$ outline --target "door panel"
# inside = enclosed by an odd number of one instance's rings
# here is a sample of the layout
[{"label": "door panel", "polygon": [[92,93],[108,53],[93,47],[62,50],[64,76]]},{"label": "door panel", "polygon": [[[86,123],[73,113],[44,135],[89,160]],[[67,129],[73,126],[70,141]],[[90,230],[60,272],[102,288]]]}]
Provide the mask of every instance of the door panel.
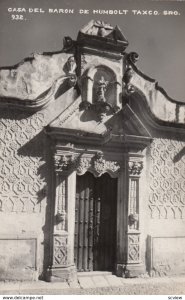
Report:
[{"label": "door panel", "polygon": [[75,245],[74,254],[75,262],[79,271],[87,271],[93,270],[93,197],[94,179],[92,174],[88,173],[83,176],[77,176],[76,197],[75,220]]},{"label": "door panel", "polygon": [[99,231],[98,244],[95,244],[95,249],[96,249],[95,253],[94,266],[94,270],[104,270],[109,271],[113,270],[113,266],[115,262],[116,244],[116,221],[117,199],[117,179],[112,179],[108,174],[104,174],[104,175],[96,179],[96,184],[95,188],[96,200],[101,199],[100,204],[100,220]]},{"label": "door panel", "polygon": [[107,174],[102,175],[100,178],[95,178],[92,174],[87,172],[87,173],[81,176],[77,176],[76,199],[75,235],[75,261],[78,271],[107,270],[113,270],[115,260],[116,238],[116,210],[117,188],[117,179],[113,179]]}]

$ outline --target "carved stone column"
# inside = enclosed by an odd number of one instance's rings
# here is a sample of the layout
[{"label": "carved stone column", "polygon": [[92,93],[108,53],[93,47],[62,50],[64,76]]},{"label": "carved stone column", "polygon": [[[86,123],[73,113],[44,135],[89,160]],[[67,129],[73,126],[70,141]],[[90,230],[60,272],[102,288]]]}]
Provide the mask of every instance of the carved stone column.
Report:
[{"label": "carved stone column", "polygon": [[143,167],[143,163],[142,156],[138,155],[130,154],[128,157],[127,163],[128,185],[128,202],[127,213],[128,211],[127,220],[127,242],[126,240],[127,250],[125,272],[125,276],[128,277],[136,276],[144,272],[144,267],[142,264],[141,258],[140,227],[140,197],[139,193],[140,177]]},{"label": "carved stone column", "polygon": [[76,174],[73,174],[72,166],[73,162],[73,154],[66,154],[58,155],[60,154],[54,156],[55,174],[55,185],[54,183],[55,193],[54,215],[53,222],[52,247],[52,252],[51,265],[48,271],[47,277],[48,281],[70,281],[75,279],[76,274],[74,265],[74,261],[71,248],[71,243],[73,246],[73,241],[71,241],[71,237],[73,238],[74,231],[70,225],[70,218],[74,216],[72,216],[74,209],[73,204],[68,204],[69,194],[69,189],[73,198],[75,203],[75,194],[72,192],[75,187],[75,182],[70,182],[76,179]]},{"label": "carved stone column", "polygon": [[[107,154],[104,157],[104,153],[100,151],[92,152],[87,151],[86,153],[79,152],[74,149],[67,151],[64,147],[58,149],[54,158],[55,172],[53,187],[53,191],[55,194],[55,199],[53,215],[53,229],[51,243],[52,248],[51,253],[51,265],[48,271],[47,277],[48,281],[71,281],[75,279],[77,274],[76,267],[74,263],[74,245],[75,213],[76,176],[77,174],[82,175],[89,170],[95,177],[100,177],[102,174],[107,173],[113,178],[118,178],[118,193],[122,192],[120,176],[121,168],[120,161],[111,159],[111,156]],[[116,198],[115,200],[115,206],[116,204]]]}]

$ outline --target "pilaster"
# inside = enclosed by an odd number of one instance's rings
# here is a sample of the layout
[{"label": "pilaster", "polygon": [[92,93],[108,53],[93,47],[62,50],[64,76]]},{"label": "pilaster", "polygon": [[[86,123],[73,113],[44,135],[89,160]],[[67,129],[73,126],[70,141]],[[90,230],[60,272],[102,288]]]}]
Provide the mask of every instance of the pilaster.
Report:
[{"label": "pilaster", "polygon": [[118,261],[116,274],[119,276],[126,277],[134,277],[139,275],[145,272],[145,268],[141,259],[141,242],[140,219],[141,218],[140,211],[140,177],[143,167],[143,155],[136,153],[128,153],[125,158],[125,170],[124,175],[122,179],[125,190],[122,194],[123,200],[120,208],[124,213],[125,221],[123,225],[126,230],[123,234],[124,238],[121,245],[125,244],[125,246],[120,247],[124,253],[123,252],[120,258],[120,262]]},{"label": "pilaster", "polygon": [[125,269],[125,277],[132,277],[137,276],[140,274],[144,273],[144,266],[141,260],[141,242],[140,221],[141,217],[140,212],[140,177],[143,167],[143,156],[138,154],[129,153],[127,158],[128,184],[128,208],[127,213],[128,211],[127,218],[127,257]]},{"label": "pilaster", "polygon": [[[73,245],[74,233],[74,229],[71,225],[74,221],[71,222],[70,218],[74,218],[75,204],[75,197],[76,175],[71,168],[73,160],[73,155],[69,153],[58,154],[54,156],[55,176],[55,201],[54,206],[53,227],[52,240],[51,238],[52,248],[52,254],[51,265],[47,273],[47,281],[73,281],[76,277],[76,269],[74,265],[73,249],[71,249],[71,245]],[[70,197],[71,202],[67,201]]]}]

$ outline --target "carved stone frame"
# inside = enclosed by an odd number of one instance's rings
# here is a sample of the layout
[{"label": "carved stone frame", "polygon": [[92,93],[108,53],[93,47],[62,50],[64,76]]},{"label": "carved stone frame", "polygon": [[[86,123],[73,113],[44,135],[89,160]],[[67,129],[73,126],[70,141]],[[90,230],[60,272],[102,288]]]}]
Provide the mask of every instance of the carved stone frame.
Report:
[{"label": "carved stone frame", "polygon": [[[109,144],[108,147],[103,146],[97,141],[90,142],[90,138],[84,142],[82,137],[77,144],[72,144],[67,141],[74,139],[63,135],[61,140],[53,134],[54,139],[53,162],[54,167],[53,192],[54,197],[53,230],[51,241],[51,265],[48,269],[47,276],[47,280],[52,281],[68,281],[75,280],[77,272],[74,262],[74,241],[75,207],[76,181],[76,175],[82,175],[87,171],[92,172],[96,178],[107,172],[111,177],[118,178],[117,203],[117,242],[116,249],[115,274],[122,277],[135,276],[145,271],[145,267],[141,260],[140,223],[140,208],[139,210],[140,200],[139,189],[140,175],[143,168],[143,156],[142,152],[148,143],[148,140],[142,143],[141,139],[137,140],[132,137],[130,141],[119,142],[116,149],[114,145]],[[131,197],[131,189],[134,194]]]}]

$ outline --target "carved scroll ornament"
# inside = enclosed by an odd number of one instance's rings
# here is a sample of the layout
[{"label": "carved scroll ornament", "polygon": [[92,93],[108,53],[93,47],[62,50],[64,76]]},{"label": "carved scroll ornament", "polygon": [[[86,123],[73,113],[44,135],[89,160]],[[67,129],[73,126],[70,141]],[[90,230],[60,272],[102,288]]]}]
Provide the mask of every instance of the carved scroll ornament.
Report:
[{"label": "carved scroll ornament", "polygon": [[127,95],[129,95],[135,92],[135,87],[131,84],[131,80],[133,76],[134,73],[133,66],[138,60],[139,59],[139,55],[137,53],[133,52],[132,52],[128,54],[127,53],[126,62],[126,69],[123,78],[123,84],[124,90]]}]

